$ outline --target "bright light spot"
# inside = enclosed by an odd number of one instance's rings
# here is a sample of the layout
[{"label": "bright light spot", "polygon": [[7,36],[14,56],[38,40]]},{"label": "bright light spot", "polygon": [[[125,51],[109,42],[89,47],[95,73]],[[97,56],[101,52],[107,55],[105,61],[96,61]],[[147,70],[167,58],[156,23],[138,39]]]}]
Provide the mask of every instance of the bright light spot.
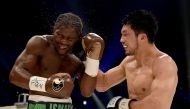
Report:
[{"label": "bright light spot", "polygon": [[87,101],[83,101],[83,105],[87,105]]}]

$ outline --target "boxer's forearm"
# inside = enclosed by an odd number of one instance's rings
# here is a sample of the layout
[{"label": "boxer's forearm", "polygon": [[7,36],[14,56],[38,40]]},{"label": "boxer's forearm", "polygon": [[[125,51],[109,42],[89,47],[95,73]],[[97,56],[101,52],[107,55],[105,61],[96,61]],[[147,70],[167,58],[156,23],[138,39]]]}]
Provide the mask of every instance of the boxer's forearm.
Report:
[{"label": "boxer's forearm", "polygon": [[94,33],[88,33],[87,35],[83,37],[82,42],[82,44],[83,48],[86,53],[85,72],[84,70],[85,73],[84,76],[83,76],[80,84],[81,88],[81,92],[83,96],[87,97],[91,96],[94,91],[96,87],[96,81],[99,68],[100,60],[101,60],[104,48],[104,42],[103,38],[101,38],[98,34]]},{"label": "boxer's forearm", "polygon": [[9,74],[9,79],[11,83],[15,84],[15,85],[25,89],[29,89],[29,85],[27,84],[29,84],[29,80],[32,75],[26,70],[23,68],[22,68],[15,66],[11,71],[10,76]]},{"label": "boxer's forearm", "polygon": [[84,74],[81,80],[80,85],[81,94],[86,97],[90,97],[94,91],[96,86],[96,80],[97,78],[96,77],[92,77],[86,74]]},{"label": "boxer's forearm", "polygon": [[100,70],[99,71],[99,72],[97,76],[96,89],[98,92],[104,92],[108,90],[109,89],[109,85],[107,84],[107,80],[104,73]]},{"label": "boxer's forearm", "polygon": [[[130,104],[131,109],[161,109],[161,108],[160,104],[161,105],[159,102],[148,100],[150,101],[146,101],[141,100],[137,101],[132,101]],[[162,109],[166,109],[167,108],[162,108]]]},{"label": "boxer's forearm", "polygon": [[[131,109],[169,109],[171,105],[171,100],[166,97],[167,95],[164,96],[161,94],[155,96],[155,94],[153,91],[152,94],[149,95],[143,99],[134,101],[133,100],[130,104]],[[164,93],[163,91],[162,93]]]},{"label": "boxer's forearm", "polygon": [[118,67],[114,67],[116,68],[113,68],[109,70],[106,72],[105,73],[100,70],[99,71],[98,76],[97,74],[97,79],[96,90],[99,92],[104,92],[108,90],[110,88],[120,83],[126,79],[124,74],[119,70],[118,71]]}]

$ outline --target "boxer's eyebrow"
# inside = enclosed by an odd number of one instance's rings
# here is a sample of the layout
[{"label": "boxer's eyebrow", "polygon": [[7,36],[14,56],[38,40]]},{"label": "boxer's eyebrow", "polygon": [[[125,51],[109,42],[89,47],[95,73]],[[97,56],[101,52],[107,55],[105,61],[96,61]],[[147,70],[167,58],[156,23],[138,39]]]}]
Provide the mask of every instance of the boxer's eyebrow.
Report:
[{"label": "boxer's eyebrow", "polygon": [[123,33],[128,34],[127,30],[122,30],[121,33],[123,34],[125,34]]}]

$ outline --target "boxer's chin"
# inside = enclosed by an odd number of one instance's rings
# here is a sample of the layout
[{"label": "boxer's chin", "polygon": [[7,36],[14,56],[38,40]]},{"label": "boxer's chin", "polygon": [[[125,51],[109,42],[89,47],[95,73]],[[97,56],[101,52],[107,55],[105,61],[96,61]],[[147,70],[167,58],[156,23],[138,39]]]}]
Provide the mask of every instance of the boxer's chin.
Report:
[{"label": "boxer's chin", "polygon": [[126,52],[125,51],[125,55],[130,56],[130,53]]},{"label": "boxer's chin", "polygon": [[68,50],[66,49],[59,49],[58,52],[60,55],[64,55],[68,53]]},{"label": "boxer's chin", "polygon": [[128,50],[125,49],[125,54],[128,55],[130,54]]},{"label": "boxer's chin", "polygon": [[128,51],[125,51],[125,55],[130,56],[133,54]]}]

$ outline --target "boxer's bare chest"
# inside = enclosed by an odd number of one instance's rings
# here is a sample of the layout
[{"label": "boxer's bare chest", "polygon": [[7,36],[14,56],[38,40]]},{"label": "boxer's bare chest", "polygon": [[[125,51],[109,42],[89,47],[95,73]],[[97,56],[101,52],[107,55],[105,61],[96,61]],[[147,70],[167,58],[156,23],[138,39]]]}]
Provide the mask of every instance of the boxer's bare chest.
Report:
[{"label": "boxer's bare chest", "polygon": [[56,52],[50,49],[49,48],[43,56],[39,58],[39,63],[40,69],[42,73],[41,72],[41,76],[46,77],[48,77],[52,75],[52,74],[64,72],[62,73],[68,73],[72,76],[73,76],[79,64],[73,56],[72,54],[65,57],[66,58],[61,58]]},{"label": "boxer's bare chest", "polygon": [[152,82],[154,78],[153,72],[152,71],[152,67],[148,65],[142,66],[136,66],[134,62],[134,65],[125,66],[128,68],[126,68],[128,73],[127,76],[127,80],[129,96],[133,98],[139,99],[143,98],[149,94],[151,89]]}]

